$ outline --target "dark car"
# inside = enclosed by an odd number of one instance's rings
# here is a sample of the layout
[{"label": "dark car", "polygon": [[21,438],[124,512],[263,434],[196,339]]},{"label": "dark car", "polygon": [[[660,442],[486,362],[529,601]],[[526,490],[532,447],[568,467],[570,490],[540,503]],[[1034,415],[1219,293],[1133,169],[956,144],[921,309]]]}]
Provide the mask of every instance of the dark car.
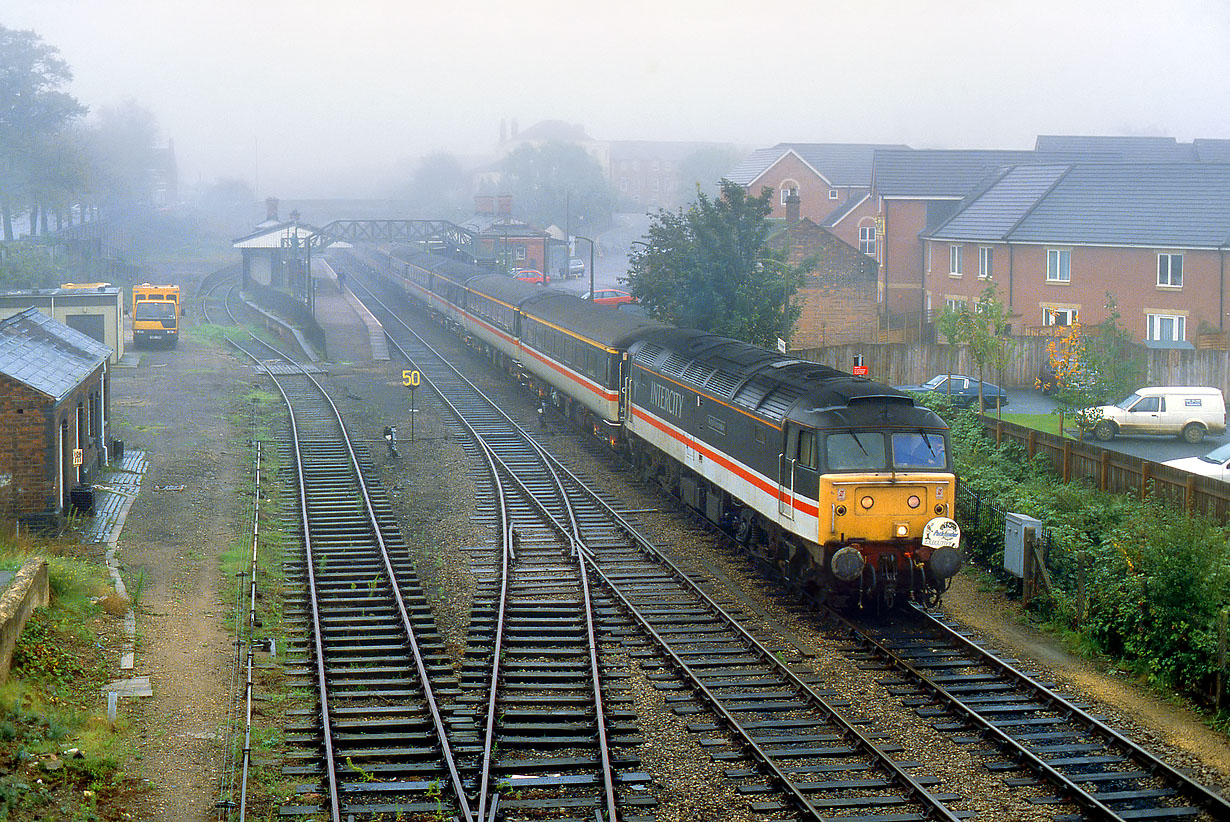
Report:
[{"label": "dark car", "polygon": [[[931,392],[947,395],[956,406],[969,407],[977,403],[979,395],[979,381],[963,375],[937,375],[921,385],[899,385],[894,387],[901,391],[914,392]],[[999,408],[1010,404],[1007,392],[994,384],[982,382],[983,409]]]},{"label": "dark car", "polygon": [[579,278],[584,276],[586,269],[585,261],[578,257],[570,257],[568,265],[568,276],[572,278]]}]

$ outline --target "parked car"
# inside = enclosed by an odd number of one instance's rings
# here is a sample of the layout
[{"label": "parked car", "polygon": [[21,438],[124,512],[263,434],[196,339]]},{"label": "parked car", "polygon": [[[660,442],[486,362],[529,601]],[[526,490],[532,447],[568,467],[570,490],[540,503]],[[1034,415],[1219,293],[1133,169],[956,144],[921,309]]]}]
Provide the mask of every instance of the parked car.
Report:
[{"label": "parked car", "polygon": [[[595,304],[617,306],[635,302],[635,300],[629,292],[617,289],[596,289],[593,293],[592,299]],[[582,295],[582,299],[591,299],[591,293],[587,291]]]},{"label": "parked car", "polygon": [[[969,407],[977,403],[979,396],[979,381],[965,375],[937,375],[921,385],[899,385],[894,387],[900,390],[910,392],[930,392],[947,395],[955,405]],[[1009,404],[1008,392],[998,386],[984,381],[982,387],[983,409],[1000,408]]]},{"label": "parked car", "polygon": [[533,284],[543,284],[545,280],[543,273],[535,269],[518,269],[514,271],[514,277],[521,281]]},{"label": "parked car", "polygon": [[1222,445],[1202,456],[1166,460],[1163,464],[1196,474],[1212,477],[1223,481],[1230,482],[1230,443]]},{"label": "parked car", "polygon": [[576,257],[570,257],[568,265],[568,276],[572,278],[580,278],[584,276],[586,272],[586,266],[582,258]]},{"label": "parked car", "polygon": [[1109,441],[1119,434],[1178,435],[1191,444],[1200,442],[1208,432],[1218,436],[1226,431],[1226,415],[1224,397],[1218,388],[1183,386],[1142,387],[1118,403],[1081,410],[1076,416],[1082,431],[1091,431],[1098,440]]}]

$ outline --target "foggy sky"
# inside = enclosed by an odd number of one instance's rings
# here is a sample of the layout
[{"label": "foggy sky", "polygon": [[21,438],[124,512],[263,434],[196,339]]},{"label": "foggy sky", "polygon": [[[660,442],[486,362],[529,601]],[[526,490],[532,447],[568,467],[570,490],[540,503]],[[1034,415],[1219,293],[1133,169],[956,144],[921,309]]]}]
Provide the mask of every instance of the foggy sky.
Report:
[{"label": "foggy sky", "polygon": [[1019,0],[623,0],[619,2],[364,0],[3,0],[0,25],[36,31],[75,71],[71,92],[93,109],[131,98],[155,112],[163,139],[174,138],[182,188],[231,176],[256,185],[258,197],[365,196],[403,174],[414,158],[437,149],[476,159],[493,151],[502,119],[516,119],[523,129],[544,118],[582,124],[595,139],[713,140],[754,148],[782,142],[890,142],[927,147],[1031,148],[1036,134],[1146,134],[1178,137],[1230,137],[1230,4],[1225,0],[1094,1]]}]

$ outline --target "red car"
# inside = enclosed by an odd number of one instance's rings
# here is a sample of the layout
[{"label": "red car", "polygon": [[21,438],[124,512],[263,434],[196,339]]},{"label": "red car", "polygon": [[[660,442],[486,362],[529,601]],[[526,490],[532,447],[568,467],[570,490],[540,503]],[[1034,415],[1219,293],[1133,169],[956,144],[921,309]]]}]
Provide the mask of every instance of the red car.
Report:
[{"label": "red car", "polygon": [[[595,304],[617,306],[625,304],[634,303],[635,301],[631,294],[625,291],[617,289],[596,289],[593,294],[592,299]],[[591,294],[587,291],[582,295],[582,299],[591,299]]]},{"label": "red car", "polygon": [[519,269],[514,271],[513,277],[523,282],[540,285],[545,282],[544,274],[540,271],[533,269]]}]

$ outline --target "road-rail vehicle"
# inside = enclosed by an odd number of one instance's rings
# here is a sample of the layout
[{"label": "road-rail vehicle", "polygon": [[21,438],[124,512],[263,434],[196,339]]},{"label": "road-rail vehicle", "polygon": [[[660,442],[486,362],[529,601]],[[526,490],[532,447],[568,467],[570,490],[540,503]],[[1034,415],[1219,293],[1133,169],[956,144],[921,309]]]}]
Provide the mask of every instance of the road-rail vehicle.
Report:
[{"label": "road-rail vehicle", "polygon": [[951,462],[947,425],[935,414],[889,386],[713,334],[669,326],[592,303],[565,292],[534,286],[425,253],[394,247],[371,253],[354,250],[351,258],[436,315],[489,358],[630,457],[645,474],[756,553],[777,564],[793,581],[838,605],[891,606],[910,600],[934,604],[961,565],[960,530],[954,520],[956,481]]}]

